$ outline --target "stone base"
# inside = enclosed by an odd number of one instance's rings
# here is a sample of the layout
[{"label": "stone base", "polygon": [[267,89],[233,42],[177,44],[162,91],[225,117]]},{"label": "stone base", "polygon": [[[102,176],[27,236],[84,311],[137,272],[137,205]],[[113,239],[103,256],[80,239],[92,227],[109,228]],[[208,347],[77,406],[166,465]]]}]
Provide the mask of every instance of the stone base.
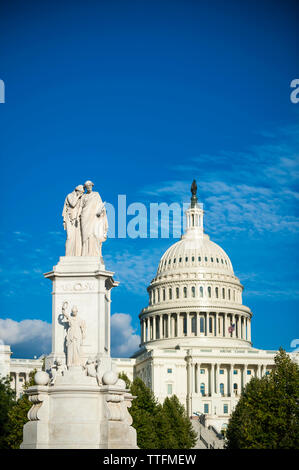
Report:
[{"label": "stone base", "polygon": [[23,431],[23,441],[21,445],[21,449],[31,449],[35,448],[52,449],[133,449],[137,449],[136,430],[131,426],[132,418],[128,411],[133,397],[123,386],[123,382],[119,381],[114,386],[108,385],[98,386],[96,378],[87,376],[78,370],[73,370],[57,380],[54,385],[44,386],[40,385],[31,387],[26,392],[33,405],[28,414],[29,421],[25,425]]}]

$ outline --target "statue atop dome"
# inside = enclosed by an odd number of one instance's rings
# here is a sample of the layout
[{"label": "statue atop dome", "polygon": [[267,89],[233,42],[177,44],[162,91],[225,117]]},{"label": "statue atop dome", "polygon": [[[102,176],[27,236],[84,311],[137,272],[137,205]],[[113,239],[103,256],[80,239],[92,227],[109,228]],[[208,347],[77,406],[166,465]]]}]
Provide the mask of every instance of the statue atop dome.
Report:
[{"label": "statue atop dome", "polygon": [[191,208],[192,208],[196,207],[198,199],[197,198],[197,187],[196,180],[194,179],[191,186],[191,191],[192,195],[191,200]]}]

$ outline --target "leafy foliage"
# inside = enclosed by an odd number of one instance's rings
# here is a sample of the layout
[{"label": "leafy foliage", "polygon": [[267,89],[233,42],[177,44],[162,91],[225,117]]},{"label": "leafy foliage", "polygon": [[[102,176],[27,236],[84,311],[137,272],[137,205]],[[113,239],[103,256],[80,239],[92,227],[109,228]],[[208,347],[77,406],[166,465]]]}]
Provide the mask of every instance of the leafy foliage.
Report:
[{"label": "leafy foliage", "polygon": [[[17,401],[14,399],[10,400],[5,419],[5,426],[3,435],[1,431],[0,444],[0,448],[14,449],[18,449],[23,439],[23,427],[28,420],[27,414],[32,405],[25,393]],[[2,397],[6,396],[6,400],[12,394],[14,397],[14,393],[9,387],[2,393],[0,392],[1,401],[0,408],[2,411]],[[36,369],[30,373],[30,380],[24,384],[24,389],[26,389],[30,386],[34,385],[34,379],[33,379]]]},{"label": "leafy foliage", "polygon": [[195,446],[197,436],[195,431],[194,431],[190,420],[186,413],[184,406],[180,403],[176,395],[174,395],[169,398],[167,396],[163,405],[163,409],[164,413],[168,419],[172,430],[173,435],[174,447],[170,447],[171,444],[166,448],[187,449],[191,448]]},{"label": "leafy foliage", "polygon": [[8,447],[6,440],[7,434],[8,436],[9,417],[8,417],[10,409],[12,408],[15,403],[15,394],[11,388],[10,381],[9,377],[2,377],[0,380],[0,449],[4,449]]},{"label": "leafy foliage", "polygon": [[299,445],[299,368],[291,359],[282,348],[275,357],[275,366],[269,375],[261,378],[252,378],[245,388],[229,422],[226,435],[228,449],[245,448],[253,449],[257,448],[270,449],[282,448],[289,449],[298,449]]},{"label": "leafy foliage", "polygon": [[137,444],[142,449],[171,449],[190,448],[194,446],[196,441],[196,434],[193,430],[192,426],[183,406],[175,395],[170,398],[166,398],[163,405],[159,404],[153,393],[144,383],[140,378],[135,378],[132,384],[124,373],[120,376],[126,383],[132,395],[136,397],[133,401],[130,409],[130,413],[133,419],[133,426],[137,432]]}]

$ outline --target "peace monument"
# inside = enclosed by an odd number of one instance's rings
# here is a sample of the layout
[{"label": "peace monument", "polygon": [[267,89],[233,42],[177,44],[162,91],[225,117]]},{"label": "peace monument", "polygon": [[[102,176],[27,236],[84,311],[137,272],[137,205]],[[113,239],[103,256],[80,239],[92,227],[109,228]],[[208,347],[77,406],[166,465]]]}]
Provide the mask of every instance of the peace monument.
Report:
[{"label": "peace monument", "polygon": [[105,206],[98,192],[92,190],[94,185],[90,180],[83,185],[79,185],[66,197],[62,214],[64,227],[67,233],[65,256],[60,257],[59,262],[44,277],[52,281],[52,351],[46,359],[46,371],[38,371],[35,376],[35,385],[29,388],[26,393],[33,405],[28,414],[29,421],[24,426],[22,448],[110,448],[119,448],[128,449],[137,448],[135,429],[131,426],[132,419],[128,411],[133,398],[114,369],[110,354],[110,309],[112,288],[119,284],[113,278],[114,273],[106,270],[102,255],[102,244],[107,238],[108,223]]}]

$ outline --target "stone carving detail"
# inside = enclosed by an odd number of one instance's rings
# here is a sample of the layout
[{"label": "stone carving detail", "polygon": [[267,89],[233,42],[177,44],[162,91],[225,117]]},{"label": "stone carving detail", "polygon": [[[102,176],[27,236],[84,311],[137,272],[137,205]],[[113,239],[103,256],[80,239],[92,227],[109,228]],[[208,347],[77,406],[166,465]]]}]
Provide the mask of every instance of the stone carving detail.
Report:
[{"label": "stone carving detail", "polygon": [[66,367],[62,362],[60,359],[58,359],[54,361],[54,365],[52,367],[50,371],[51,376],[50,385],[54,385],[55,382],[57,377],[59,376],[63,376],[64,375],[66,371]]},{"label": "stone carving detail", "polygon": [[66,198],[62,215],[63,215],[64,227],[67,232],[66,251],[65,256],[94,256],[101,257],[101,249],[102,243],[107,239],[108,223],[105,206],[98,192],[93,192],[93,188],[94,184],[90,181],[86,181],[84,185],[77,186],[73,192],[69,194]]},{"label": "stone carving detail", "polygon": [[43,415],[45,412],[45,404],[47,403],[48,399],[47,395],[44,393],[35,393],[29,395],[29,399],[30,401],[33,405],[28,412],[27,416],[30,422],[31,421],[35,421],[42,420],[44,416]]},{"label": "stone carving detail", "polygon": [[100,371],[100,367],[101,363],[100,359],[96,360],[89,358],[86,363],[84,367],[84,368],[86,371],[87,376],[94,377],[96,378],[98,386],[101,386],[102,384],[102,380]]},{"label": "stone carving detail", "polygon": [[128,408],[131,407],[131,402],[133,398],[131,395],[126,395],[108,394],[106,397],[106,415],[109,421],[121,421],[126,423],[130,426],[133,421],[131,416],[129,412],[128,413]]},{"label": "stone carving detail", "polygon": [[58,290],[60,290],[64,292],[74,292],[91,291],[95,291],[97,288],[97,284],[93,282],[78,282],[76,283],[67,283],[56,286],[61,288]]},{"label": "stone carving detail", "polygon": [[81,366],[81,346],[85,338],[86,332],[86,326],[84,320],[80,319],[77,315],[78,309],[76,306],[73,306],[71,316],[66,313],[66,310],[68,306],[68,302],[65,301],[62,306],[62,312],[60,320],[62,322],[64,317],[68,326],[66,339],[67,357],[67,364],[68,368],[75,366]]}]

